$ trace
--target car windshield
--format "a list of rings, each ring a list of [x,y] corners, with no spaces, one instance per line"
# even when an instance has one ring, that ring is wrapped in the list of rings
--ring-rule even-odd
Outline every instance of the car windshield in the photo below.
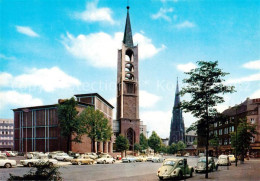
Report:
[[[171,160],[167,160],[169,161],[165,161],[163,165],[165,166],[166,165],[174,166],[176,162]]]
[[[206,162],[206,158],[200,158],[198,162]]]

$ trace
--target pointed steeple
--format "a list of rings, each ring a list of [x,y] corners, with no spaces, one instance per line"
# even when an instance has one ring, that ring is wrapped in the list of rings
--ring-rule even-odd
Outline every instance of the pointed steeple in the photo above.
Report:
[[[125,28],[123,42],[126,46],[131,47],[133,47],[133,44],[132,33],[130,19],[129,12],[129,8],[131,7],[127,6],[127,14]]]
[[[180,103],[179,89],[178,82],[178,76],[177,78],[177,82],[175,96],[174,108],[178,107]]]

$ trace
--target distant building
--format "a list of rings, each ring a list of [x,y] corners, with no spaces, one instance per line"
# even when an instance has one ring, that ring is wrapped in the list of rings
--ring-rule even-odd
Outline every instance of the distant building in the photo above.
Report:
[[[171,121],[170,130],[169,145],[173,144],[171,143],[176,143],[180,141],[186,142],[185,141],[185,136],[184,123],[182,113],[182,111],[179,106],[180,102],[180,97],[179,92],[178,81],[177,79],[177,84],[176,88],[175,99],[174,106],[172,112],[172,117]]]
[[[14,123],[13,119],[0,119],[0,151],[6,151],[13,150],[13,144],[14,128]]]
[[[169,144],[169,138],[161,138],[162,143],[166,146],[170,145]]]
[[[147,125],[144,125],[142,120],[141,122],[140,120],[140,134],[143,133],[143,134],[147,139]]]
[[[186,153],[187,152],[191,155],[196,155],[197,153],[197,144],[194,144],[194,142],[197,138],[197,136],[196,131],[190,131],[186,133],[187,128],[185,128],[185,143],[187,147],[185,149]]]
[[[233,107],[231,107],[222,112],[223,118],[214,119],[216,120],[210,125],[210,129],[209,136],[212,137],[215,135],[218,137],[219,141],[219,146],[218,153],[216,153],[214,148],[210,146],[209,149],[209,155],[214,155],[223,153],[224,154],[232,153],[235,149],[231,147],[231,138],[230,134],[231,132],[235,132],[236,128],[236,121],[240,119],[246,118],[247,122],[256,125],[257,131],[260,132],[260,99],[251,99],[247,98],[244,102],[240,104]],[[260,157],[260,135],[254,135],[256,136],[251,138],[251,143],[250,147],[249,154],[255,157]],[[198,147],[198,151],[200,152],[204,152],[204,145],[199,144]]]
[[[67,147],[66,140],[68,140],[61,135],[61,129],[59,125],[57,110],[58,104],[53,104],[51,105],[47,105],[31,107],[20,108],[14,109],[14,130],[15,134],[14,139],[14,150],[22,152],[29,151],[27,152],[35,151],[50,152],[59,150],[63,151],[67,151]],[[100,110],[109,121],[109,125],[113,126],[112,118],[113,112],[113,106],[97,93],[92,93],[90,94],[81,94],[75,95],[78,104],[76,108],[79,113],[89,106],[93,106],[95,109]],[[87,152],[91,152],[91,142],[90,138],[83,134],[82,139],[82,143],[77,143],[71,142],[69,150],[76,152],[82,153]],[[97,151],[106,152],[112,153],[112,143],[113,141],[111,137],[111,140],[106,142],[96,142],[95,145]],[[65,101],[60,99],[59,102]]]

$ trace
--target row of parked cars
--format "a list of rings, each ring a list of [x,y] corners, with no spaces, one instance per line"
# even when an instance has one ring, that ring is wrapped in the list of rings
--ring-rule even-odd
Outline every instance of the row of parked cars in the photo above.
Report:
[[[189,176],[192,177],[194,171],[197,173],[206,171],[206,157],[200,157],[198,160],[197,164],[194,168],[188,165],[187,163],[187,159],[185,158],[174,158],[166,159],[163,163],[162,167],[159,168],[157,174],[160,180],[172,178],[176,178],[181,179],[185,176]],[[213,172],[214,170],[218,171],[218,166],[226,165],[227,166],[231,165],[231,162],[235,162],[235,158],[234,155],[220,155],[216,163],[215,162],[213,157],[208,157],[208,170]]]

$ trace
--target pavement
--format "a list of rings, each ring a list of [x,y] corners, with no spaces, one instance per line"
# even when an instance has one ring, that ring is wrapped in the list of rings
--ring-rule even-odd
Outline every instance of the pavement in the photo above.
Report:
[[[123,181],[158,181],[158,177],[156,175],[158,169],[162,163],[143,162],[131,163],[120,163],[122,162],[117,160],[115,164],[105,164],[83,165],[72,165],[68,162],[59,162],[60,169],[59,169],[65,181],[75,181],[79,180],[80,181],[84,180],[91,181]],[[205,179],[205,174],[203,173],[194,174],[193,178],[186,178],[185,180],[228,180],[243,181],[245,180],[260,181],[260,159],[251,159],[248,161],[246,160],[244,164],[238,163],[238,167],[236,168],[234,162],[230,167],[224,166],[220,166],[218,171],[212,172],[209,173],[209,178]],[[5,180],[9,177],[9,173],[16,175],[22,175],[28,172],[31,169],[27,167],[6,168],[0,169],[0,180]],[[197,162],[198,158],[196,157],[187,157],[189,166],[195,166]]]

